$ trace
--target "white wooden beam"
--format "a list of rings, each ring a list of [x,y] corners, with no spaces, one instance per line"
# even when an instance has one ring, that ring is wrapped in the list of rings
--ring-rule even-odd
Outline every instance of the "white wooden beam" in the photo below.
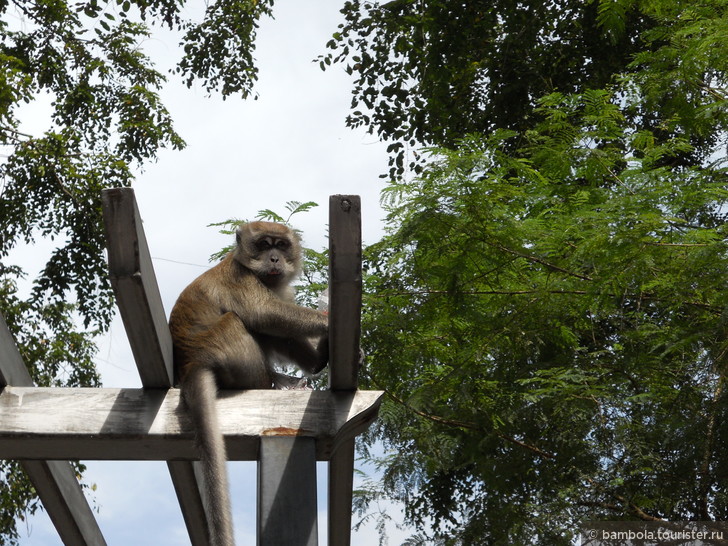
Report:
[[[149,388],[164,388],[172,386],[174,382],[173,373],[172,342],[147,243],[133,190],[129,188],[103,189],[102,196],[110,276],[122,318],[143,385]]]
[[[314,546],[318,545],[316,462],[316,441],[313,437],[262,437],[260,444],[260,455],[258,464],[257,507],[257,546],[289,545],[302,546]]]
[[[179,390],[76,388],[40,388],[6,387],[0,396],[0,458],[13,459],[166,460],[196,460],[198,455],[193,443],[193,429],[180,402]],[[218,401],[218,413],[231,460],[258,460],[259,437],[308,437],[316,439],[316,460],[329,460],[336,447],[365,430],[376,417],[383,393],[379,391],[359,391],[347,393],[324,391],[229,390],[221,391]]]
[[[21,461],[21,465],[33,484],[63,543],[69,546],[83,545],[94,546],[106,545],[105,541],[76,477],[75,472],[68,461],[62,460],[45,461],[35,460],[33,461]],[[31,387],[33,383],[3,316],[0,313],[0,397],[11,388],[6,385],[17,385],[23,387]],[[0,420],[7,416],[0,409]],[[15,457],[1,457],[8,459]]]
[[[362,287],[362,261],[361,206],[360,197],[356,195],[334,195],[329,198],[329,247],[330,251],[329,286],[329,325],[330,347],[329,383],[331,389],[338,392],[350,392],[357,389],[360,360],[360,342]],[[337,546],[348,546],[351,540],[352,494],[355,444],[353,437],[340,445],[329,462],[328,509],[328,543]]]
[[[118,305],[143,386],[150,388],[165,388],[173,386],[175,382],[172,353],[172,342],[148,246],[133,189],[129,188],[115,188],[102,191],[102,198],[110,274]],[[189,535],[193,546],[205,546],[207,542],[207,523],[195,466],[199,463],[187,461],[168,461],[167,465]]]
[[[192,546],[208,546],[207,523],[204,505],[201,496],[201,489],[202,485],[199,469],[200,465],[199,461],[174,460],[176,461],[167,461],[168,470],[174,487]]]

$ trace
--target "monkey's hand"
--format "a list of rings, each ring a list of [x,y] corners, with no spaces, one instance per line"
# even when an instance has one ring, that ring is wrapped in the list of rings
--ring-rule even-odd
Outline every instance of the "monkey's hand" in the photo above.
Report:
[[[319,372],[325,368],[328,363],[329,359],[329,340],[328,336],[323,336],[319,339],[316,350],[319,356],[319,362],[317,368],[311,373],[315,374]]]

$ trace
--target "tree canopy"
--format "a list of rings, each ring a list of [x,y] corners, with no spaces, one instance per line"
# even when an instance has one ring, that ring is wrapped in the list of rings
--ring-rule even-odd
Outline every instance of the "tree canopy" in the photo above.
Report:
[[[724,65],[715,42],[721,40],[720,23],[712,14],[723,12],[722,2],[700,2],[689,7],[678,1],[600,0],[565,0],[554,2],[501,0],[465,2],[395,0],[383,3],[364,0],[351,0],[343,4],[344,21],[327,45],[333,51],[320,57],[322,68],[340,62],[353,77],[352,112],[346,122],[352,127],[362,126],[391,143],[390,176],[401,176],[407,166],[418,169],[417,152],[421,146],[455,146],[458,140],[473,132],[488,134],[498,129],[526,130],[539,120],[533,111],[539,98],[552,92],[577,93],[614,84],[616,75],[640,74],[651,65],[650,82],[641,82],[640,91],[645,95],[634,111],[624,113],[635,127],[670,131],[674,116],[681,115],[683,122],[701,123],[696,119],[688,120],[687,109],[700,105],[701,97],[711,93],[711,77]],[[708,138],[699,129],[691,134],[692,139]],[[700,27],[707,17],[712,27]]]
[[[549,3],[565,19],[581,8],[581,37],[550,34],[546,45],[528,41],[500,50],[500,40],[484,40],[493,55],[515,54],[498,62],[542,74],[558,67],[533,62],[562,47],[571,49],[562,74],[513,83],[531,91],[511,94],[507,85],[487,77],[468,80],[469,94],[483,100],[476,106],[451,95],[446,109],[429,97],[416,104],[384,92],[392,73],[385,73],[369,103],[367,123],[382,136],[437,143],[417,175],[394,178],[383,195],[388,211],[388,236],[368,249],[363,338],[370,362],[367,385],[387,390],[388,398],[364,450],[381,467],[385,478],[371,488],[363,488],[361,504],[383,496],[404,502],[408,521],[418,528],[412,544],[570,544],[580,521],[607,519],[726,520],[726,8],[722,2],[574,2]],[[364,43],[358,48],[403,47],[405,56],[424,58],[414,43],[439,44],[448,34],[443,19],[428,16],[441,2],[347,3]],[[521,2],[488,3],[478,8],[497,20],[499,29],[523,10],[534,16],[523,27],[564,29],[549,24],[539,7]],[[409,41],[413,53],[387,32],[414,24],[438,26],[437,34],[423,31],[421,42]],[[430,64],[399,70],[414,96],[425,95]],[[427,123],[452,108],[468,123],[441,124],[453,132],[436,133]],[[460,79],[441,60],[440,89],[457,90]],[[460,20],[463,37],[481,23],[477,10]],[[376,441],[387,447],[384,458],[369,450]],[[620,48],[619,54],[592,55],[591,50]],[[472,124],[474,112],[499,110]],[[334,38],[341,48],[350,29]],[[389,129],[405,119],[399,135]]]
[[[536,535],[544,545],[558,543],[581,518],[723,519],[727,516],[725,435],[726,305],[726,172],[722,169],[696,167],[676,173],[653,166],[685,148],[682,141],[665,147],[639,142],[645,135],[628,135],[607,95],[591,92],[579,97],[548,97],[548,119],[530,134],[531,142],[517,159],[504,152],[504,141],[516,134],[497,132],[489,139],[467,139],[454,151],[442,152],[418,179],[390,187],[392,233],[369,250],[365,342],[371,358],[370,385],[387,390],[391,401],[372,437],[382,439],[394,455],[386,462],[385,485],[408,506],[408,515],[420,524],[432,516],[457,543],[521,543]],[[590,135],[612,141],[601,149],[584,147],[586,117],[604,124]],[[646,154],[643,159],[618,153],[625,148]],[[560,119],[566,110],[574,116],[575,127]]]

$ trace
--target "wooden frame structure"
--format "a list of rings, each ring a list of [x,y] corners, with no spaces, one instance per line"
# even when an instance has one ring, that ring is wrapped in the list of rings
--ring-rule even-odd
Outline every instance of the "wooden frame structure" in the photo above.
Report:
[[[133,189],[105,189],[103,199],[110,274],[122,318],[142,382],[142,389],[68,388],[35,388],[4,320],[0,314],[0,459],[18,459],[31,480],[65,545],[104,545],[105,541],[68,460],[166,460],[192,545],[208,545],[205,506],[201,492],[193,432],[174,386],[171,340]],[[329,461],[329,545],[338,546],[350,545],[354,440],[376,417],[383,392],[357,390],[359,355],[361,289],[361,237],[359,196],[334,196],[330,197],[330,276],[329,299],[330,344],[329,391],[278,391],[270,390],[224,391],[218,399],[218,410],[230,460],[258,460],[258,545],[316,545],[318,539],[316,505],[316,461]]]

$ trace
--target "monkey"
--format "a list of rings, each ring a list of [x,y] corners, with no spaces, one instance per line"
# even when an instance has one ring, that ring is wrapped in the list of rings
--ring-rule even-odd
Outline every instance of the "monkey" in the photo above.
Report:
[[[182,403],[186,408],[193,425],[203,473],[203,496],[207,497],[208,527],[212,546],[233,546],[233,536],[224,440],[217,420],[215,401],[218,389],[269,389],[279,387],[298,387],[297,379],[275,372],[272,365],[277,357],[294,362],[305,372],[316,374],[328,363],[328,316],[319,311],[294,304],[294,292],[291,282],[300,275],[302,264],[300,237],[290,228],[278,223],[256,221],[238,226],[234,249],[218,264],[201,275],[182,291],[170,314],[169,327],[173,342],[173,361],[180,385]]]

